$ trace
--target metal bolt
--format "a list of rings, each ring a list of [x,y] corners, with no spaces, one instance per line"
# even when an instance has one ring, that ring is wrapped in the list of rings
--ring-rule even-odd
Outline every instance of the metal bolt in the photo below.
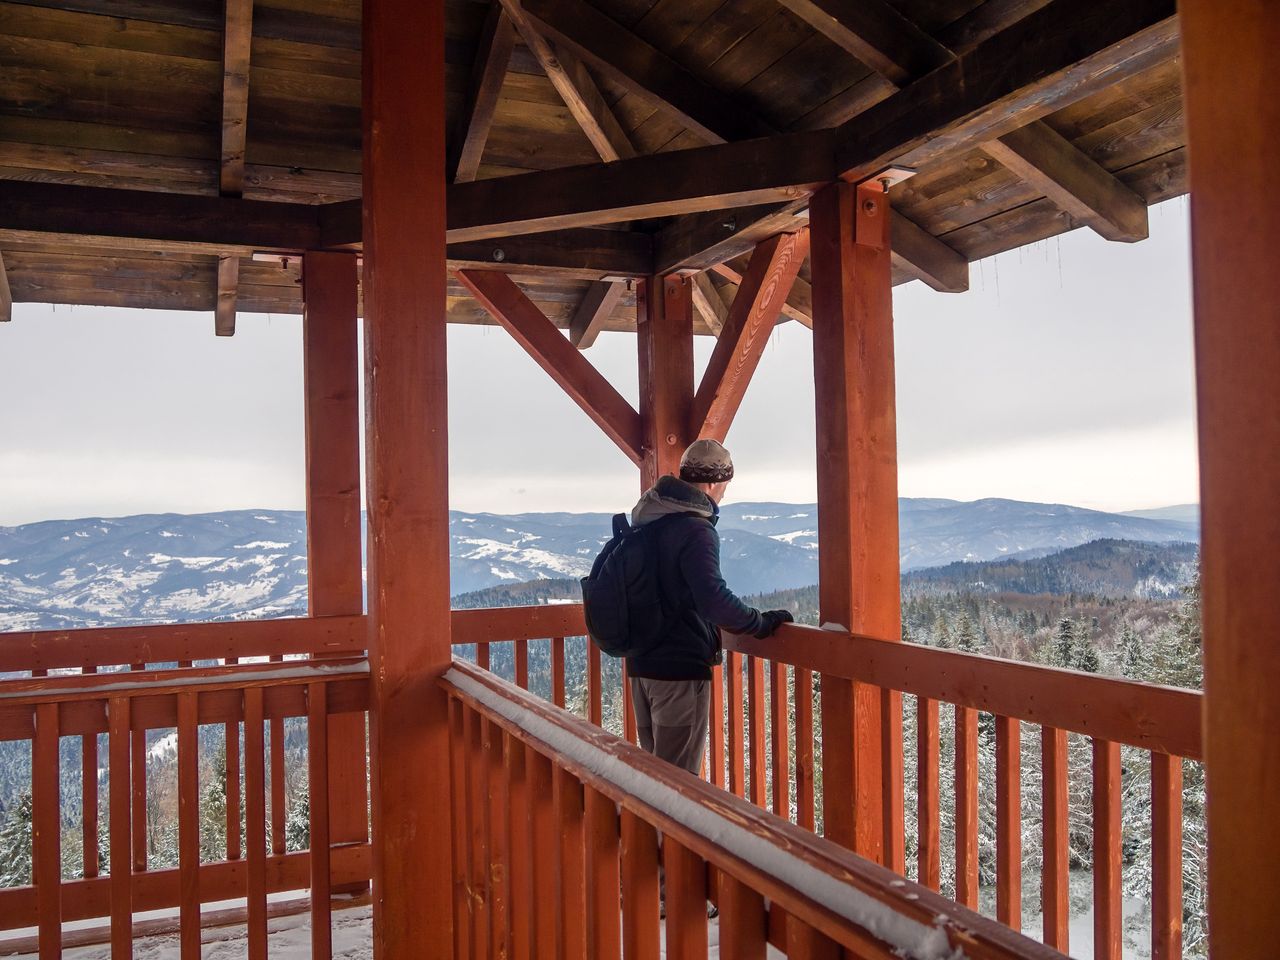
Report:
[[[888,193],[894,183],[892,177],[881,177],[878,182],[880,183],[885,193]]]
[[[492,253],[492,259],[496,262],[503,262],[505,259],[505,251],[501,248],[495,248]]]
[[[878,205],[874,199],[869,198],[864,201],[863,206],[864,212],[869,216],[873,216],[877,213]]]
[[[669,433],[666,437],[666,441],[668,445],[674,446],[677,444],[678,440],[674,433]]]
[[[737,223],[736,218],[731,217],[722,222],[722,227],[727,231],[732,232],[737,230]]]

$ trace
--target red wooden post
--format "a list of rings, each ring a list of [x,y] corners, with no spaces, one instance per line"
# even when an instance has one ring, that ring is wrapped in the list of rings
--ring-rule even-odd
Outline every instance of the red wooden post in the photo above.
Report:
[[[551,686],[552,702],[563,708],[565,704],[565,639],[562,637],[552,638],[552,681]]]
[[[112,957],[128,960],[132,957],[132,879],[130,839],[130,704],[127,697],[112,697],[108,705],[109,736],[108,746],[109,766],[111,933]]]
[[[659,960],[659,880],[656,830],[648,823],[624,808],[621,815],[621,884],[623,956],[628,960]]]
[[[1022,885],[1021,854],[1020,725],[1018,720],[1006,717],[996,717],[997,863],[997,919],[1021,932],[1021,889]]]
[[[61,837],[59,755],[59,716],[57,703],[41,703],[36,708],[35,738],[32,750],[33,878],[36,889],[36,918],[38,926],[39,953],[41,960],[58,960],[61,956],[62,885],[61,878]]]
[[[882,721],[881,728],[881,755],[883,759],[882,798],[884,811],[883,834],[886,866],[902,875],[906,874],[904,780],[902,697],[900,690],[882,689],[880,695]]]
[[[725,657],[725,667],[728,677],[726,702],[728,735],[728,790],[739,796],[745,796],[746,787],[744,753],[743,678],[743,655],[736,652],[728,652]]]
[[[595,960],[618,960],[620,955],[621,919],[619,901],[620,879],[619,852],[619,821],[617,808],[614,802],[590,787],[584,789],[585,825],[585,861],[587,896],[587,934],[588,956]]]
[[[488,798],[487,768],[485,763],[482,730],[483,717],[476,711],[468,708],[464,712],[464,771],[466,782],[466,821],[469,861],[468,885],[472,949],[476,957],[490,957],[489,936],[490,929],[489,916],[489,823],[484,811]]]
[[[470,843],[469,811],[467,793],[465,708],[461,701],[455,698],[449,699],[451,795],[453,877],[454,953],[456,960],[471,960],[470,923],[469,871],[468,866]]]
[[[266,787],[262,687],[250,687],[244,693],[246,845],[247,873],[247,931],[249,960],[267,960]]]
[[[1122,951],[1121,822],[1120,744],[1094,739],[1093,744],[1093,859],[1094,891],[1094,957],[1098,960],[1120,960]]]
[[[978,833],[978,738],[977,711],[971,708],[956,706],[955,711],[955,773],[954,777],[955,815],[955,841],[956,901],[977,910],[979,890]]]
[[[1068,747],[1066,731],[1049,727],[1042,727],[1042,810],[1043,838],[1042,880],[1043,942],[1065,953],[1069,951],[1069,928],[1070,914],[1069,891],[1068,802],[1067,769]]]
[[[526,767],[528,774],[530,805],[530,832],[533,844],[532,853],[533,896],[532,905],[532,940],[534,958],[556,956],[556,929],[560,906],[556,896],[556,853],[558,842],[553,796],[552,765],[550,759],[530,747],[526,747]]]
[[[314,617],[357,615],[364,613],[360,524],[359,409],[357,338],[358,282],[356,259],[353,253],[309,251],[303,255],[303,319],[307,516],[307,584],[310,615]],[[342,713],[327,717],[330,754],[329,791],[332,838],[334,843],[363,842],[367,839],[368,821],[365,719],[360,713]]]
[[[330,887],[330,829],[329,762],[327,690],[324,682],[312,682],[307,685],[308,746],[310,854],[310,915],[312,960],[330,960],[332,945]]]
[[[696,855],[669,836],[663,840],[663,854],[665,870],[665,906],[666,912],[665,929],[668,960],[705,960],[708,954],[707,911],[707,865]]]
[[[507,957],[511,956],[510,929],[510,841],[509,798],[504,759],[504,733],[496,724],[486,721],[482,727],[487,767],[488,797],[481,802],[489,825],[490,855],[490,929],[489,940],[494,957]]]
[[[199,874],[200,856],[199,840],[198,705],[196,692],[184,692],[177,695],[178,720],[177,733],[178,798],[180,917],[180,953],[182,960],[199,960],[201,949]]]
[[[748,688],[748,733],[750,780],[750,800],[758,806],[765,807],[767,803],[765,748],[765,721],[764,662],[759,657],[749,656],[747,660]]]
[[[372,681],[371,742],[373,761],[374,957],[446,958],[453,950],[448,778],[439,775],[448,765],[447,697],[433,682],[451,663],[449,569],[447,400],[446,357],[444,5],[413,0],[366,0],[363,9],[363,224],[368,501],[369,649]]]
[[[918,857],[917,874],[918,882],[935,890],[939,890],[941,869],[940,858],[940,802],[939,779],[940,752],[939,743],[939,705],[937,700],[923,697],[917,697],[917,823]]]
[[[146,871],[148,867],[147,826],[146,809],[147,789],[146,766],[147,756],[146,733],[142,728],[131,732],[131,762],[130,766],[131,786],[131,823],[132,865],[135,873]],[[145,671],[145,663],[132,663],[129,671]]]
[[[900,639],[896,431],[888,202],[880,184],[841,184],[826,187],[814,196],[810,209],[819,513],[821,619],[856,633],[891,640]],[[822,690],[824,817],[827,836],[880,863],[893,853],[885,850],[885,794],[884,745],[901,738],[900,726],[884,732],[884,706],[876,688],[824,676]]]
[[[1249,956],[1280,941],[1280,872],[1280,820],[1262,811],[1280,775],[1280,633],[1275,628],[1276,583],[1280,583],[1280,513],[1275,507],[1280,491],[1280,283],[1274,255],[1280,243],[1280,206],[1276,202],[1276,171],[1280,166],[1280,104],[1272,87],[1274,52],[1280,41],[1280,21],[1270,0],[1185,0],[1179,5],[1190,172],[1202,531],[1201,551],[1210,908],[1209,947],[1212,957]]]
[[[600,649],[588,639],[587,648],[587,718],[591,723],[602,727],[602,667]]]
[[[789,724],[787,668],[785,663],[775,661],[770,664],[770,706],[772,778],[772,809],[775,814],[785,819],[790,819],[789,762]]]
[[[560,907],[560,939],[561,955],[567,960],[586,960],[586,909],[584,867],[584,812],[583,785],[575,776],[560,768],[556,768],[554,774],[557,830],[559,839],[559,869],[557,901]]]
[[[239,860],[242,854],[241,818],[240,751],[240,724],[238,720],[226,723],[224,727],[224,751],[225,755],[224,776],[226,803],[226,860]],[[224,661],[227,665],[239,662],[237,657],[228,657]]]
[[[528,641],[518,639],[514,644],[514,680],[516,685],[524,689],[528,689],[529,682],[528,659]]]
[[[766,916],[763,898],[759,893],[730,875],[722,873],[720,877],[721,947],[722,955],[740,960],[763,960],[766,956]]]
[[[724,723],[725,719],[724,673],[722,666],[713,666],[710,696],[709,747],[708,761],[709,769],[709,782],[717,786],[725,787]]]
[[[82,871],[85,878],[96,878],[99,872],[98,855],[98,759],[98,742],[96,734],[87,734],[82,737],[82,806]],[[86,674],[95,674],[98,668],[90,666],[81,671]]]
[[[1181,758],[1154,752],[1151,757],[1153,809],[1152,815],[1152,960],[1182,960],[1183,903],[1182,884],[1182,795],[1183,783]]]
[[[813,831],[815,824],[813,710],[813,691],[812,672],[806,668],[794,667],[794,682],[796,742],[796,756],[795,760],[796,786],[797,825]]]

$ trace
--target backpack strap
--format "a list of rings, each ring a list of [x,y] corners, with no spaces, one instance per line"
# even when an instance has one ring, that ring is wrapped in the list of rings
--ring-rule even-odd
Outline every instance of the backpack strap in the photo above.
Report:
[[[614,515],[612,519],[612,531],[614,537],[620,537],[631,529],[631,525],[628,521],[626,514],[620,513]]]

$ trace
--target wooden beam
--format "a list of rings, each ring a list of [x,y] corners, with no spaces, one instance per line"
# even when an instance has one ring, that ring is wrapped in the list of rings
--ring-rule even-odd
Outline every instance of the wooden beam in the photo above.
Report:
[[[12,308],[13,302],[6,269],[2,255],[0,255],[0,322],[10,322],[12,318]]]
[[[530,300],[508,276],[497,272],[457,271],[456,277],[489,312],[633,462],[641,462],[640,420],[636,411]]]
[[[897,211],[891,211],[891,241],[893,266],[941,292],[966,292],[969,287],[969,262],[963,255]]]
[[[215,332],[217,336],[229,337],[235,335],[239,276],[239,257],[234,255],[220,257],[218,262],[215,319]]]
[[[728,314],[728,318],[704,373],[692,406],[689,432],[691,436],[713,438],[723,443],[780,314],[786,296],[808,254],[809,240],[808,230],[794,234],[775,237],[761,245],[753,255]]]
[[[812,289],[810,283],[797,274],[786,294],[786,299],[781,308],[782,315],[798,322],[807,327],[812,327]],[[736,285],[742,284],[744,275],[748,272],[750,258],[739,257],[729,261],[712,266],[712,270],[718,275]]]
[[[452,956],[454,918],[449,781],[439,774],[449,768],[448,698],[435,682],[451,664],[448,495],[449,475],[446,309],[445,30],[444,4],[411,0],[371,0],[363,6],[362,77],[365,343],[369,557],[368,619],[371,684],[370,736],[374,867],[373,956],[379,960],[411,956],[439,960]]]
[[[1191,158],[1191,239],[1202,529],[1201,568],[1208,829],[1209,949],[1213,957],[1247,956],[1280,939],[1280,876],[1273,867],[1280,855],[1280,821],[1262,812],[1280,778],[1280,740],[1271,734],[1280,722],[1280,633],[1274,629],[1275,584],[1280,582],[1280,556],[1272,546],[1280,532],[1280,512],[1273,507],[1280,492],[1280,327],[1280,277],[1274,255],[1280,236],[1275,174],[1280,164],[1280,103],[1272,93],[1274,50],[1280,42],[1280,20],[1269,0],[1183,0],[1181,11],[1186,122]]]
[[[1038,121],[983,146],[983,150],[1016,176],[1040,190],[1056,205],[1109,240],[1131,242],[1148,237],[1148,215],[1146,202],[1100,165],[1044,123]]]
[[[707,142],[714,143],[767,135],[773,131],[731,97],[709,85],[649,43],[584,0],[521,0],[520,5],[527,17],[542,35],[553,38],[558,47],[566,48],[655,109],[662,110]],[[516,0],[503,0],[510,10]]]
[[[808,196],[799,200],[712,211],[680,217],[655,233],[654,268],[664,273],[677,272],[690,273],[705,270],[736,257],[747,256],[757,244],[778,233],[794,232],[807,225]]]
[[[728,317],[728,307],[714,283],[705,272],[691,275],[693,303],[695,308],[713,334],[719,337]]]
[[[483,154],[515,42],[515,33],[510,20],[497,0],[491,4],[481,35],[473,64],[466,107],[459,119],[458,127],[450,152],[451,183],[474,180]]]
[[[625,285],[619,282],[593,281],[585,292],[575,311],[570,323],[570,342],[581,350],[585,350],[594,344],[597,337],[625,290]]]
[[[219,187],[221,193],[228,196],[239,196],[244,188],[247,130],[248,96],[253,15],[253,0],[225,0],[225,15],[223,23],[222,121]]]
[[[678,471],[680,456],[694,437],[689,431],[690,415],[693,399],[692,284],[684,277],[653,277],[641,282],[637,290],[637,337],[640,407],[643,441],[643,456],[640,479],[642,491],[654,485],[661,476]]]
[[[895,85],[901,87],[951,59],[950,52],[884,0],[777,0],[781,5],[789,9],[821,33]]]
[[[562,230],[543,234],[529,234],[490,240],[450,243],[447,248],[450,269],[493,269],[519,274],[532,274],[594,280],[606,277],[643,277],[653,269],[653,243],[651,235],[642,232],[605,229],[582,228]]]
[[[636,156],[636,151],[622,126],[583,63],[567,49],[555,50],[527,15],[520,0],[500,0],[509,17],[576,121],[603,161],[609,161]]]

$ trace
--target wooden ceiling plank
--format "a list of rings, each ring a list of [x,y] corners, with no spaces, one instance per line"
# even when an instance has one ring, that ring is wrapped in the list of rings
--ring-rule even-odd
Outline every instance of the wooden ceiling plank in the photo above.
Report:
[[[766,135],[774,132],[734,99],[700,80],[691,72],[616,21],[583,0],[522,0],[521,8],[541,34],[554,40],[558,47],[567,48],[635,96],[672,115],[707,142],[716,143]]]
[[[640,464],[642,441],[640,416],[631,405],[568,340],[509,277],[501,273],[477,271],[457,271],[456,276],[485,308],[633,462]]]
[[[453,151],[452,182],[463,182],[475,179],[488,138],[504,79],[508,69],[515,43],[515,30],[504,8],[495,0],[491,6],[483,28],[473,66],[467,106],[461,117]]]
[[[238,256],[221,256],[218,262],[215,319],[215,334],[220,337],[229,337],[235,334],[240,261]]]
[[[1145,201],[1095,161],[1045,124],[1038,121],[986,145],[982,149],[1012,173],[1038,189],[1058,206],[1108,240],[1126,242],[1134,242],[1148,237],[1148,209]]]
[[[694,285],[692,292],[693,304],[714,336],[719,337],[728,317],[728,307],[710,278],[706,273],[697,273],[690,278]]]
[[[564,103],[602,160],[607,161],[636,156],[637,152],[618,119],[583,63],[566,48],[555,49],[526,14],[519,0],[500,0],[526,45],[534,55]]]
[[[588,287],[576,308],[570,322],[570,342],[580,350],[585,350],[593,345],[598,335],[604,327],[625,290],[625,285],[619,282],[603,281],[594,281]]]
[[[895,267],[922,281],[939,292],[961,293],[969,289],[969,262],[966,257],[897,211],[893,211],[891,225],[891,252]]]
[[[894,84],[901,87],[949,60],[950,52],[884,0],[777,0],[784,6],[807,22],[816,30]]]
[[[222,130],[219,185],[221,194],[240,197],[244,189],[248,101],[253,13],[253,0],[225,0],[225,12],[223,42],[222,108]]]
[[[10,322],[12,318],[12,307],[13,303],[12,294],[4,261],[3,255],[0,255],[0,322]]]

